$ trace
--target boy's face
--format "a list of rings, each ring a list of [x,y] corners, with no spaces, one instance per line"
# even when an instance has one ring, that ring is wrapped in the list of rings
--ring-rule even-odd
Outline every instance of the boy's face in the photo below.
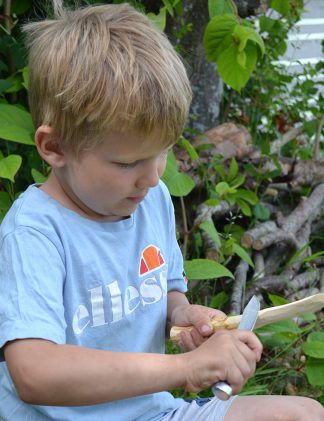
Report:
[[[58,169],[52,173],[59,183],[65,202],[69,207],[83,215],[94,219],[105,220],[119,220],[130,215],[144,199],[149,189],[156,186],[165,169],[168,149],[164,148],[152,139],[140,137],[136,132],[130,130],[123,133],[111,132],[105,137],[104,141],[89,151],[83,151],[77,159],[71,154],[65,154],[65,163],[63,167]]]

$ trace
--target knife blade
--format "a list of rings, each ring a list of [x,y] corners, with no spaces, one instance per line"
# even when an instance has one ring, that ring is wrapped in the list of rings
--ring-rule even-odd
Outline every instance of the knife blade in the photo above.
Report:
[[[252,331],[258,318],[260,307],[260,303],[257,297],[253,296],[248,303],[243,312],[242,317],[240,323],[238,327],[239,330],[247,330]],[[226,382],[220,381],[212,386],[212,391],[215,396],[222,400],[228,400],[232,394],[232,389],[230,385]]]

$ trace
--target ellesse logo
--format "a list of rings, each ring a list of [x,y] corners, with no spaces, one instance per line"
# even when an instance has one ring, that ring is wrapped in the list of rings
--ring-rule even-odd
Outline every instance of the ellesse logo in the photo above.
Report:
[[[140,276],[146,275],[147,274],[159,268],[165,264],[164,258],[163,257],[160,251],[156,246],[152,245],[151,245],[147,247],[146,247],[142,253],[140,264],[139,272]]]

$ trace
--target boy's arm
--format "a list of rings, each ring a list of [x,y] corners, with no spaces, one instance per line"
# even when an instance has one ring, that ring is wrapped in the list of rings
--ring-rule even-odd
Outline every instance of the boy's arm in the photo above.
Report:
[[[236,330],[237,331],[220,331],[213,335],[199,347],[190,352],[174,355],[165,355],[145,353],[128,353],[112,352],[69,345],[58,345],[48,341],[36,339],[26,339],[9,342],[5,347],[5,358],[13,381],[22,400],[35,405],[70,406],[92,405],[176,388],[183,388],[189,391],[198,392],[221,380],[227,381],[232,387],[234,393],[238,393],[255,369],[256,361],[260,358],[261,344],[252,332]]]
[[[46,340],[34,339],[24,339],[10,342],[5,346],[5,357],[9,371],[22,400],[32,404],[68,406],[91,405],[160,391],[184,386],[185,378],[185,359],[177,356],[143,353],[110,352],[71,345],[58,345]]]

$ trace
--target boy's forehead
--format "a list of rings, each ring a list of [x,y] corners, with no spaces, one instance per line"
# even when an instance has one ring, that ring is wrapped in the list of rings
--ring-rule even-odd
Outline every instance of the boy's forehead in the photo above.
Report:
[[[172,146],[172,142],[167,142],[159,136],[158,130],[147,135],[142,134],[135,130],[130,129],[121,132],[117,131],[110,131],[103,136],[102,146],[113,155],[120,155],[126,158],[132,158],[139,155],[148,156],[153,156],[163,151]]]

